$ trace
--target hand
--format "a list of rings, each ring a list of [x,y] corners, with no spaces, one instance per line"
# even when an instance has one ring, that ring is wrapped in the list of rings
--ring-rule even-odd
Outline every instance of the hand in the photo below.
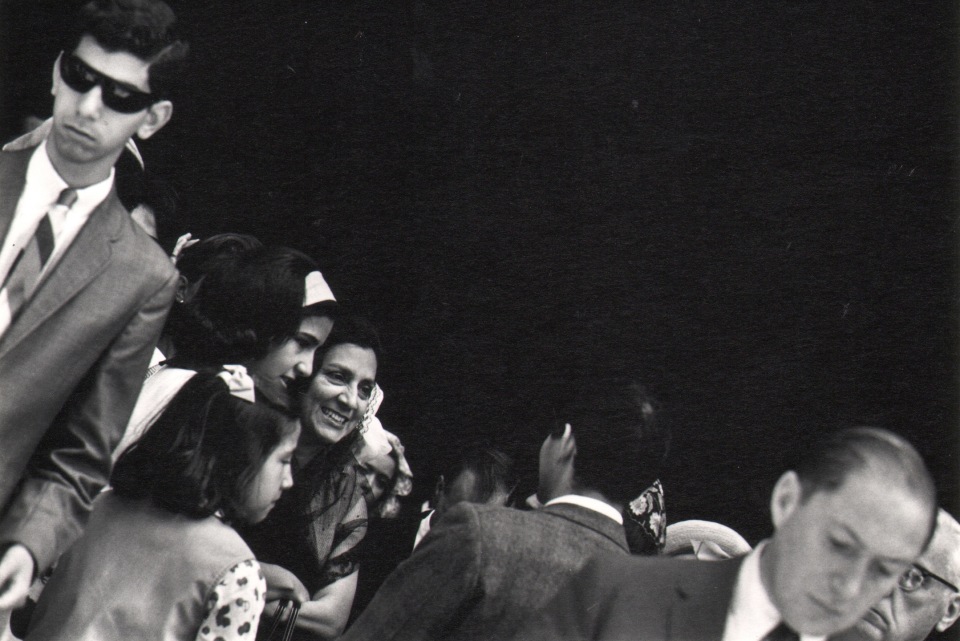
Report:
[[[282,567],[277,565],[261,562],[260,565],[267,583],[266,601],[273,601],[288,599],[301,604],[310,600],[311,598],[308,590],[294,574]]]
[[[35,572],[35,562],[33,556],[26,547],[20,544],[13,544],[5,551],[0,559],[0,611],[8,611],[23,605],[26,601]]]

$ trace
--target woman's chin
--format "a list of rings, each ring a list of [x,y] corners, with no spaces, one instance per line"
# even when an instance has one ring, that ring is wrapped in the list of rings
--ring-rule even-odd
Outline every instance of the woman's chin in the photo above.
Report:
[[[321,422],[315,426],[314,431],[318,439],[322,442],[331,445],[338,442],[351,433],[356,425],[334,426],[325,422]]]

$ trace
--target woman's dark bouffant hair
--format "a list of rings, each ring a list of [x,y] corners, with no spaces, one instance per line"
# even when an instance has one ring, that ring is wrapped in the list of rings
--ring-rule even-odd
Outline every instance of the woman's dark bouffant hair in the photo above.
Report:
[[[228,363],[247,363],[264,357],[272,347],[295,335],[304,313],[320,313],[333,317],[336,303],[303,309],[306,275],[318,269],[314,261],[297,250],[278,246],[261,246],[238,252],[229,252],[219,256],[208,265],[195,295],[176,311],[176,320],[168,329],[178,352],[175,361],[188,366],[212,366]]]
[[[164,509],[197,518],[208,517],[220,510],[229,521],[237,517],[243,494],[265,459],[287,434],[296,428],[296,422],[277,410],[233,396],[224,381],[211,372],[199,373],[186,383],[154,425],[117,460],[110,482],[118,495],[135,499],[149,498]]]
[[[346,315],[337,318],[331,331],[323,345],[318,348],[314,356],[313,373],[317,372],[327,351],[338,345],[347,344],[352,344],[372,350],[379,365],[382,354],[382,349],[378,333],[374,326],[366,319],[360,316],[350,315]]]

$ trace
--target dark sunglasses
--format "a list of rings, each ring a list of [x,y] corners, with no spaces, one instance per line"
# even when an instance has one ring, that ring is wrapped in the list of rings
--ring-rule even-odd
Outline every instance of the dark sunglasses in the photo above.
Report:
[[[912,565],[901,577],[899,581],[899,585],[901,589],[907,592],[911,592],[920,588],[927,579],[932,579],[941,583],[955,592],[960,592],[958,588],[948,581],[933,573],[917,565]]]
[[[60,76],[71,89],[83,95],[96,86],[100,86],[102,91],[102,100],[104,105],[114,111],[127,114],[143,111],[159,99],[155,96],[113,79],[92,68],[73,53],[63,53],[60,62]]]

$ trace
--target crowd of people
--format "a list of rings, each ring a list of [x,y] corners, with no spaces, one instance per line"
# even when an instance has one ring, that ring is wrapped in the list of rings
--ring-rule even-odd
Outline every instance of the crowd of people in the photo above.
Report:
[[[754,547],[726,525],[704,521],[667,522],[661,471],[670,446],[670,428],[644,382],[628,371],[600,371],[569,382],[570,391],[539,451],[537,494],[517,497],[519,474],[511,457],[493,446],[467,450],[436,478],[431,499],[418,510],[408,504],[414,473],[402,443],[376,416],[385,396],[377,377],[383,354],[376,328],[339,302],[314,260],[299,251],[231,232],[196,240],[185,234],[169,256],[154,239],[156,200],[132,186],[145,169],[133,139],[154,136],[174,117],[174,86],[190,47],[176,36],[174,14],[162,0],[94,0],[82,9],[73,35],[53,64],[54,117],[5,146],[0,156],[0,529],[0,610],[8,615],[7,637],[40,640],[255,639],[278,633],[294,639],[418,639],[721,640],[809,639],[907,641],[948,629],[960,616],[960,524],[937,505],[934,483],[920,456],[906,439],[881,428],[834,429],[775,482],[769,503],[774,535]]]

